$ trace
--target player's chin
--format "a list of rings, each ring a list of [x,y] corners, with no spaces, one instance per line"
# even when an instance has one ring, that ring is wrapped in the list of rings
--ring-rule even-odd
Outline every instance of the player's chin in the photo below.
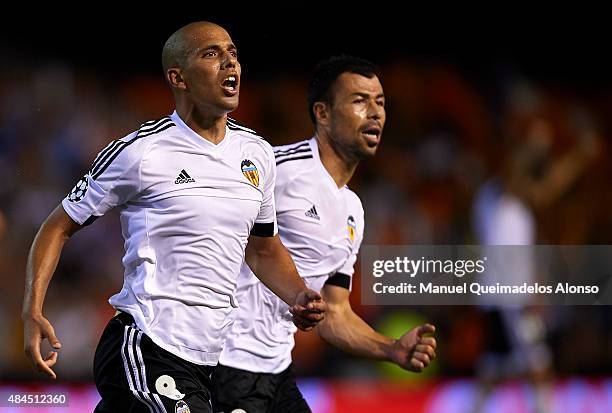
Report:
[[[373,146],[366,145],[360,149],[360,156],[361,160],[366,160],[374,157],[376,154],[379,145]]]
[[[226,109],[231,112],[232,111],[234,111],[239,107],[237,98],[235,102],[231,102],[231,104],[226,105]]]
[[[223,96],[220,100],[220,106],[224,108],[225,110],[229,111],[233,111],[237,109],[239,104],[239,95],[237,94],[233,96]]]

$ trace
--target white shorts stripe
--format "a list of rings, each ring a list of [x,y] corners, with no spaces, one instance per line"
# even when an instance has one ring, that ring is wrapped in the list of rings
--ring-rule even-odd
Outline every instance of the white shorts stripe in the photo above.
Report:
[[[136,354],[138,361],[140,365],[140,369],[142,381],[142,388],[144,395],[149,401],[156,406],[160,413],[166,413],[166,410],[158,395],[156,394],[152,394],[153,400],[149,397],[150,392],[147,385],[146,376],[146,371],[144,361],[141,350],[140,345],[141,340],[143,332],[137,329],[136,350]]]
[[[124,367],[129,387],[132,392],[136,398],[146,405],[152,413],[159,413],[157,410],[141,397],[137,389],[134,385],[130,369],[125,350],[126,345],[128,345],[132,342],[133,336],[133,330],[129,326],[125,326],[124,331],[124,339],[121,348],[121,353],[124,364]],[[137,374],[135,374],[137,380]]]
[[[159,395],[154,393],[153,396],[154,399],[161,408],[163,413],[167,413],[167,412],[159,396]]]

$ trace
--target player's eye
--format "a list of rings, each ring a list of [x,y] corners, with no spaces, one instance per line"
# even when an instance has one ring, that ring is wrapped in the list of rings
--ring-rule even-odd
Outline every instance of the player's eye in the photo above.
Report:
[[[357,104],[361,104],[365,103],[365,99],[363,98],[358,98],[354,100],[353,103]]]
[[[217,54],[217,52],[213,50],[209,50],[204,52],[203,57],[215,57]]]

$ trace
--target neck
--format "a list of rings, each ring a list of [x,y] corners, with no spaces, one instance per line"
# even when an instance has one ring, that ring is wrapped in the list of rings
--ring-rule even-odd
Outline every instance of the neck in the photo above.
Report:
[[[342,188],[349,182],[353,175],[359,162],[357,161],[351,161],[344,158],[330,143],[329,138],[320,132],[316,132],[315,136],[317,140],[320,159],[324,167],[333,179],[338,187],[338,188]]]
[[[181,105],[177,103],[176,111],[185,124],[204,139],[209,141],[214,144],[217,144],[223,140],[225,136],[227,118],[226,114],[214,116],[215,115],[207,115],[198,110],[193,104],[189,105]]]

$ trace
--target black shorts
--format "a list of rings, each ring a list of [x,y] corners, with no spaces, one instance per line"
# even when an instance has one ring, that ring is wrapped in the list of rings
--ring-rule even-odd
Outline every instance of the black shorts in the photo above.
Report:
[[[212,412],[210,391],[211,385],[211,377],[214,367],[198,365],[184,360],[164,350],[152,342],[150,338],[135,326],[133,318],[125,313],[121,313],[110,320],[102,335],[94,356],[94,376],[97,389],[102,398],[94,412],[146,412],[161,413]]]
[[[235,409],[241,409],[249,413],[310,413],[311,410],[297,387],[291,366],[279,374],[255,373],[229,367],[219,364],[213,374],[213,406],[214,412],[230,413]]]

